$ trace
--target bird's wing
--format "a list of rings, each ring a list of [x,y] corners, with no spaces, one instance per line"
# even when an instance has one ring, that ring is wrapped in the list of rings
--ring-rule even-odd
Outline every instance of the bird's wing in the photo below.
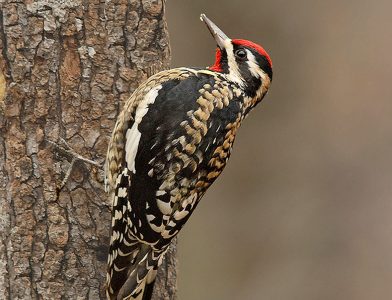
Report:
[[[133,93],[127,101],[125,105],[117,119],[108,147],[107,155],[104,168],[105,168],[105,190],[108,192],[112,191],[116,185],[117,176],[122,172],[122,169],[125,165],[125,149],[126,143],[125,139],[127,130],[135,124],[135,117],[137,109],[144,101],[144,107],[149,106],[148,100],[146,96],[151,90],[156,89],[164,82],[169,81],[172,79],[181,80],[188,78],[191,74],[186,68],[180,69],[180,68],[161,72],[156,74],[140,85]]]

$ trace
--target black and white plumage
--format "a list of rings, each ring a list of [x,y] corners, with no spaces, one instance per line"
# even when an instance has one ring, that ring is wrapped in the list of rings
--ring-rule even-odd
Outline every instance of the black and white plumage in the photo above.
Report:
[[[113,201],[111,242],[108,259],[107,290],[108,299],[150,299],[157,269],[172,239],[180,230],[190,216],[207,189],[221,173],[230,155],[237,130],[245,116],[266,94],[272,79],[272,64],[268,55],[261,46],[245,40],[231,40],[203,14],[202,19],[207,25],[218,45],[215,65],[207,69],[179,68],[161,72],[151,77],[135,91],[125,105],[118,119],[109,145],[105,169],[106,173],[107,188]]]

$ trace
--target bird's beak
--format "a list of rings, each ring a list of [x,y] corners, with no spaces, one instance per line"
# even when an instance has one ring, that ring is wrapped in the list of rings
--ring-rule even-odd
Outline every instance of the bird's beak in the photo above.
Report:
[[[227,42],[231,40],[223,33],[221,29],[219,29],[210,19],[209,20],[205,14],[201,14],[200,19],[205,23],[215,40],[219,48],[224,49]]]

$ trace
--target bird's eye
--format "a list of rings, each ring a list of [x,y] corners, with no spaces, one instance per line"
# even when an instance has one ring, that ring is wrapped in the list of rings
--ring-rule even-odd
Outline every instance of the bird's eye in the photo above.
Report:
[[[235,51],[235,56],[241,59],[247,58],[246,57],[247,55],[245,50],[243,49],[239,49]]]

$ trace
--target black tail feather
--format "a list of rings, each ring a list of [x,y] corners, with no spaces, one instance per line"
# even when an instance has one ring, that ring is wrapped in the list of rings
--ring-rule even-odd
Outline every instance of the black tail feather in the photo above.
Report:
[[[152,299],[153,291],[155,282],[155,278],[151,283],[148,283],[146,284],[144,294],[142,300],[150,300]]]

